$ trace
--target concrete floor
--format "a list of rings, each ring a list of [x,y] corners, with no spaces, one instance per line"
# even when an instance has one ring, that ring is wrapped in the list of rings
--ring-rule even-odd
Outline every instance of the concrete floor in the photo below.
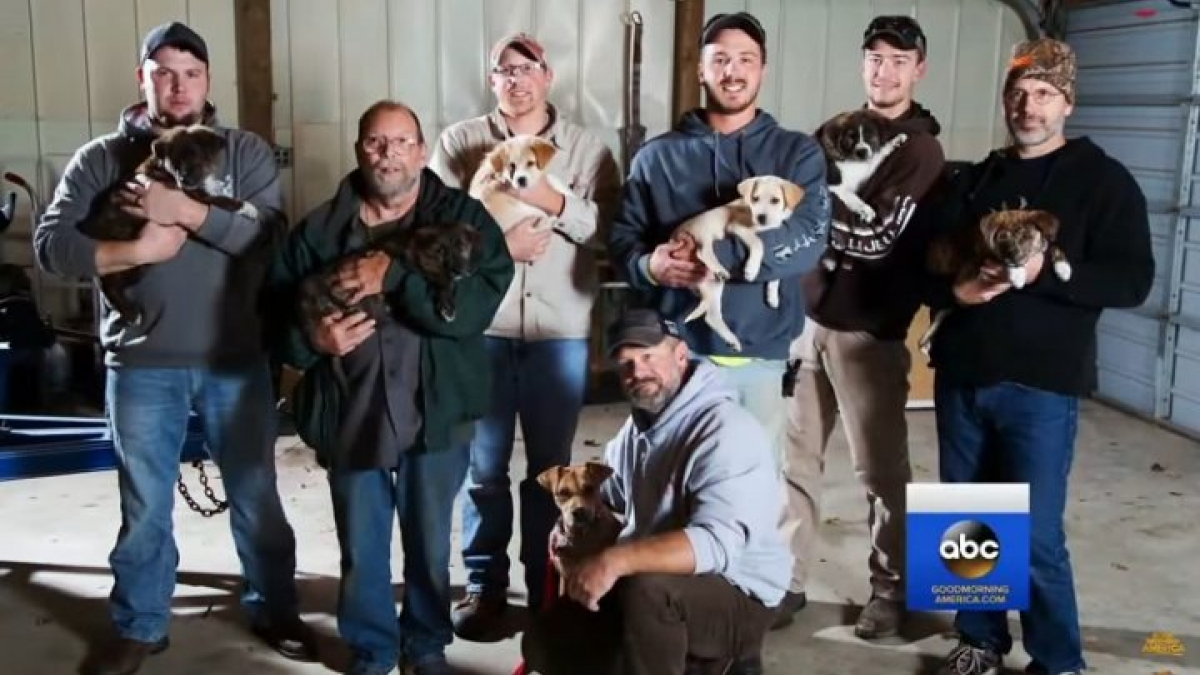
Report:
[[[1089,403],[1082,418],[1067,524],[1076,575],[1091,672],[1119,675],[1200,675],[1200,575],[1195,572],[1200,550],[1196,519],[1200,507],[1195,477],[1200,476],[1200,445],[1107,408]],[[111,582],[105,562],[118,526],[115,474],[106,472],[0,484],[0,674],[73,673],[86,653],[89,638],[108,635],[105,599]],[[287,437],[279,445],[280,488],[298,539],[300,580],[305,615],[323,635],[323,664],[294,665],[264,648],[240,628],[235,596],[238,570],[225,516],[206,520],[177,505],[176,521],[181,559],[170,650],[149,660],[142,673],[197,674],[255,672],[265,674],[342,672],[348,655],[338,641],[334,619],[338,551],[324,477],[306,449]],[[849,471],[845,443],[838,432],[828,465],[825,520],[810,605],[792,626],[769,636],[766,657],[769,674],[860,675],[926,673],[953,644],[946,615],[919,615],[911,621],[907,635],[888,644],[868,644],[853,638],[850,626],[867,595],[865,503]],[[448,650],[451,661],[473,675],[509,675],[517,661],[517,640],[485,645],[457,642]],[[625,412],[621,406],[589,407],[578,437],[577,459],[598,457],[602,441],[614,432]],[[911,438],[917,481],[932,481],[936,463],[932,412],[910,412]],[[1154,632],[1167,632],[1184,644],[1183,656],[1144,656],[1144,641]],[[1009,661],[1015,674],[1027,662],[1018,645]],[[462,584],[464,573],[457,558],[451,571],[454,584]],[[401,567],[397,543],[394,568]]]

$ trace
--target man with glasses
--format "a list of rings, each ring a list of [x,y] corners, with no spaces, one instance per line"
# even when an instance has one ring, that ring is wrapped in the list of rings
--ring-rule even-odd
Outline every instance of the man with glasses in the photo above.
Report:
[[[449,576],[452,506],[468,468],[467,444],[473,423],[486,411],[488,364],[481,337],[511,280],[513,266],[498,226],[477,201],[443,183],[426,166],[426,147],[419,120],[410,108],[394,101],[380,101],[361,115],[355,149],[359,167],[343,179],[332,199],[319,206],[296,227],[274,262],[268,282],[268,300],[281,312],[285,333],[278,342],[280,360],[305,371],[296,399],[296,420],[328,472],[342,561],[338,609],[338,629],[352,651],[351,675],[381,675],[392,672],[401,658],[419,675],[449,673],[443,650],[452,640]],[[378,252],[347,258],[347,254],[367,251],[416,223],[464,222],[480,230],[475,270],[455,282],[453,321],[445,320],[435,306],[428,282],[406,263]],[[299,285],[309,275],[330,273],[331,266],[337,275],[335,285],[353,302],[382,293],[388,311],[376,321],[360,311],[327,316],[315,326],[295,313]],[[404,561],[404,608],[397,622],[391,575],[392,519],[398,514]],[[340,359],[340,372],[334,376],[333,359]]]
[[[867,108],[887,117],[909,138],[858,192],[877,214],[868,222],[836,199],[825,261],[805,278],[808,316],[804,331],[791,347],[795,386],[788,404],[788,428],[784,467],[788,488],[788,512],[784,530],[790,533],[795,564],[791,586],[776,628],[790,624],[794,612],[806,605],[806,585],[815,554],[825,454],[831,434],[839,415],[846,434],[855,474],[866,489],[870,542],[869,570],[872,595],[855,622],[854,633],[863,640],[896,636],[905,614],[905,492],[911,478],[906,419],[911,359],[905,341],[911,323],[923,300],[925,257],[934,222],[917,209],[943,173],[944,156],[936,136],[941,128],[932,114],[914,100],[914,90],[928,68],[926,36],[913,18],[904,15],[875,17],[863,34],[862,76]]]
[[[489,81],[498,105],[491,113],[455,124],[443,132],[431,158],[431,166],[449,186],[468,186],[485,155],[497,144],[515,135],[536,135],[552,143],[557,150],[547,170],[571,190],[566,195],[553,189],[545,178],[524,189],[511,188],[513,195],[545,213],[510,227],[504,238],[517,265],[512,285],[486,333],[485,343],[494,377],[490,411],[477,425],[463,507],[463,558],[468,574],[467,594],[454,610],[455,631],[460,638],[484,641],[499,639],[509,583],[508,545],[513,531],[514,510],[509,474],[517,420],[523,431],[526,465],[519,488],[521,555],[530,609],[541,606],[547,559],[546,543],[558,514],[552,496],[535,481],[544,469],[568,464],[587,381],[591,317],[598,286],[596,251],[605,238],[620,191],[620,172],[608,147],[591,133],[567,119],[546,98],[555,77],[541,44],[527,34],[514,34],[499,40],[491,50]]]
[[[1085,137],[1067,140],[1063,131],[1075,100],[1075,57],[1068,44],[1045,38],[1018,44],[1004,80],[1003,106],[1013,145],[996,151],[955,179],[954,201],[944,217],[953,227],[974,228],[988,213],[1021,203],[1053,214],[1061,223],[1055,239],[1071,266],[1069,280],[1060,279],[1040,252],[1026,264],[1027,284],[1012,288],[1003,269],[987,268],[975,279],[944,279],[930,305],[951,310],[932,343],[941,480],[948,483],[1012,482],[1029,484],[1031,589],[1029,609],[1020,613],[1024,646],[1032,661],[1025,671],[1041,675],[1076,675],[1085,669],[1072,571],[1063,523],[1081,398],[1095,389],[1096,325],[1103,308],[1141,306],[1150,291],[1155,268],[1144,195],[1127,169]],[[940,675],[993,675],[1002,671],[1002,656],[1013,648],[1005,611],[959,611],[955,623],[961,640],[939,669]]]

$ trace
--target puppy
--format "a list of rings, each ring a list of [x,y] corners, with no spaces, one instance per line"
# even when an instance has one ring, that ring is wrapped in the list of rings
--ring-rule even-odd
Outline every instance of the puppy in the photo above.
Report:
[[[881,114],[864,108],[838,114],[823,124],[815,134],[825,154],[827,165],[827,181],[831,192],[865,223],[871,223],[876,217],[875,210],[857,194],[885,160],[907,140],[907,135],[896,130],[892,122]],[[837,249],[837,240],[876,236],[875,230],[835,220],[832,224],[831,245]],[[831,254],[821,258],[825,268],[831,270],[837,265]]]
[[[1023,288],[1027,283],[1025,265],[1034,255],[1047,252],[1055,274],[1063,281],[1071,279],[1072,269],[1062,250],[1054,243],[1060,224],[1054,215],[1045,211],[1027,209],[1023,198],[1017,208],[994,211],[983,218],[977,228],[962,228],[936,240],[931,244],[928,263],[931,271],[942,276],[952,276],[956,282],[976,278],[985,265],[998,265],[1005,268],[1008,282],[1016,289]],[[929,358],[933,336],[950,310],[941,310],[919,341],[920,350]]]
[[[738,238],[749,248],[743,276],[748,281],[753,281],[759,272],[764,254],[764,247],[758,233],[780,227],[801,201],[805,193],[803,188],[787,180],[772,175],[744,179],[738,186],[739,198],[725,205],[708,210],[686,221],[677,227],[671,238],[690,237],[696,244],[698,257],[714,275],[700,283],[697,289],[701,301],[684,321],[690,322],[703,316],[706,322],[734,351],[741,351],[741,343],[723,319],[721,302],[725,282],[731,276],[716,257],[713,243],[731,233]],[[779,306],[778,279],[767,284],[765,300],[771,308]]]
[[[217,173],[224,165],[226,141],[216,130],[202,125],[167,128],[151,143],[150,153],[134,172],[132,179],[144,184],[152,180],[183,192],[196,201],[256,218],[258,213],[253,204],[221,195],[223,184]],[[146,223],[144,219],[133,216],[121,209],[119,204],[109,201],[98,216],[81,224],[80,232],[98,241],[131,241],[137,239]],[[141,327],[144,320],[143,312],[127,295],[127,290],[141,278],[143,267],[136,267],[121,272],[100,276],[99,283],[101,292],[110,306],[131,326]]]
[[[537,476],[538,483],[552,494],[560,511],[560,516],[550,536],[549,547],[559,580],[558,596],[563,594],[562,580],[566,578],[570,569],[584,558],[596,554],[615,543],[621,529],[621,523],[602,500],[601,485],[613,475],[613,469],[605,464],[590,462],[580,465],[551,467]]]
[[[473,177],[469,191],[470,195],[480,201],[505,232],[518,222],[531,216],[543,218],[549,214],[513,196],[508,190],[524,189],[536,184],[544,175],[551,187],[564,194],[569,194],[569,188],[547,170],[557,151],[554,145],[545,139],[530,135],[517,135],[497,144],[484,158]]]

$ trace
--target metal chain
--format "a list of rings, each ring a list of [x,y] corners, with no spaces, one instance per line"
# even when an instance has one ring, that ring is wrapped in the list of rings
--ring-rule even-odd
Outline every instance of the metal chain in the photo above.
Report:
[[[198,459],[192,462],[192,466],[199,472],[199,480],[205,495],[216,507],[211,509],[199,506],[193,498],[183,481],[182,474],[177,479],[178,491],[191,509],[206,518],[223,513],[228,507],[228,501],[219,500],[210,486],[208,477],[204,469],[203,461]]]

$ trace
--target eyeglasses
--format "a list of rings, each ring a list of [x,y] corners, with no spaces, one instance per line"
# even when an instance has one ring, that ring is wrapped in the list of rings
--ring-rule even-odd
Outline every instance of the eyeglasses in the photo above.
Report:
[[[515,64],[507,66],[497,66],[492,68],[492,74],[508,78],[523,77],[528,77],[542,69],[542,64],[538,62],[524,62],[526,63]]]
[[[1063,96],[1062,92],[1052,89],[1041,88],[1031,91],[1027,91],[1019,89],[1011,89],[1003,94],[1003,98],[1005,102],[1011,105],[1017,105],[1023,102],[1027,96],[1034,104],[1041,106],[1045,105],[1059,96]]]
[[[372,135],[364,138],[361,142],[363,148],[370,153],[381,156],[386,155],[392,146],[397,147],[399,154],[404,155],[411,154],[421,144],[420,140],[413,136],[401,136],[392,138]]]

